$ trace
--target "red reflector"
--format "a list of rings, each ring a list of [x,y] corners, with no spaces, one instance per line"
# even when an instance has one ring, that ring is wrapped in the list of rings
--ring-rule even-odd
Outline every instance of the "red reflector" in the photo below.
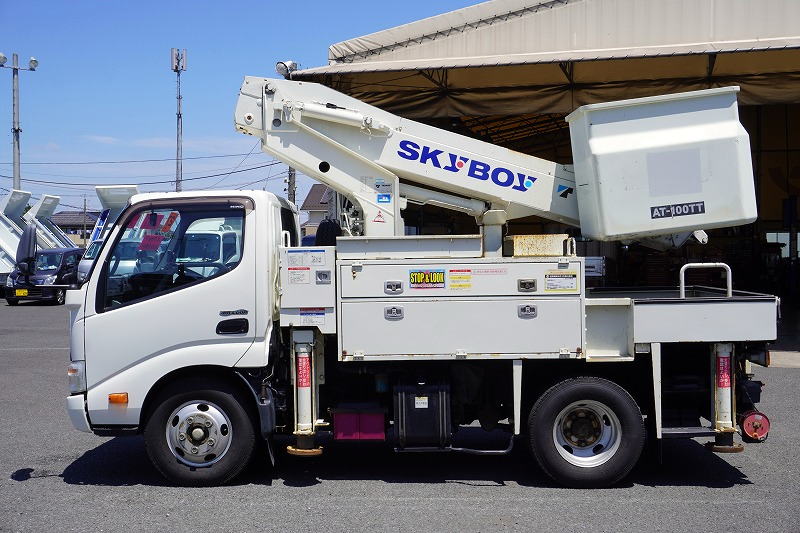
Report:
[[[741,428],[743,433],[752,440],[760,442],[765,440],[767,438],[770,428],[770,422],[767,416],[760,412],[754,411],[748,411],[743,414],[741,420]]]

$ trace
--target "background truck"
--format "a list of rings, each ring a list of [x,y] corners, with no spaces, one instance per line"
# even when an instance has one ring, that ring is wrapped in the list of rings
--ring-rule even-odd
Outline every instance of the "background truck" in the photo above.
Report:
[[[623,478],[637,462],[647,439],[712,437],[717,451],[736,451],[737,423],[745,440],[762,441],[770,430],[768,418],[756,408],[762,384],[753,380],[749,362],[768,363],[767,342],[776,339],[777,298],[734,290],[731,271],[723,264],[688,264],[674,288],[586,290],[584,261],[569,235],[506,236],[503,227],[508,219],[536,215],[578,227],[583,235],[598,240],[638,241],[654,247],[678,246],[688,238],[706,239],[702,229],[746,224],[756,217],[748,138],[738,121],[735,87],[586,106],[569,115],[575,166],[560,165],[401,118],[317,84],[246,77],[235,112],[237,130],[260,138],[263,150],[332,187],[344,197],[339,221],[343,235],[331,242],[299,247],[297,207],[264,191],[152,193],[134,195],[105,240],[85,283],[66,296],[72,322],[67,408],[75,428],[101,435],[142,434],[155,467],[175,484],[223,484],[245,469],[262,440],[271,458],[276,435],[289,435],[291,455],[319,455],[322,433],[340,441],[387,441],[399,452],[508,454],[517,440],[525,440],[542,469],[558,482],[575,487],[607,486]],[[479,226],[478,234],[404,236],[403,210],[412,201],[473,214]],[[178,261],[195,227],[228,228],[237,235],[239,253],[225,260]],[[116,250],[133,240],[164,257],[153,270],[111,275]],[[726,272],[727,288],[685,286],[683,273],[689,268],[720,268]],[[459,436],[471,425],[508,435],[497,449],[464,445]]]

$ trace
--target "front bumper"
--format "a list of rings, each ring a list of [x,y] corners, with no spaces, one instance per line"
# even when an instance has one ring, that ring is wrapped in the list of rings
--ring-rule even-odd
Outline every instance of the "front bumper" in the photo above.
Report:
[[[59,290],[49,286],[41,285],[40,286],[26,287],[5,287],[5,293],[4,295],[6,299],[25,300],[50,300],[55,299],[57,290]],[[16,296],[16,289],[28,289],[28,296]]]
[[[86,412],[85,403],[85,394],[77,394],[66,397],[66,407],[72,424],[75,429],[85,432],[92,432]]]

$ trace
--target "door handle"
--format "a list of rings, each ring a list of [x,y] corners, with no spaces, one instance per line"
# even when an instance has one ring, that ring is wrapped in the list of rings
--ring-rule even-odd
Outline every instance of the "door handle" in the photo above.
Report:
[[[245,334],[249,332],[249,323],[247,318],[237,318],[235,319],[230,319],[221,321],[217,324],[216,333],[220,335]]]

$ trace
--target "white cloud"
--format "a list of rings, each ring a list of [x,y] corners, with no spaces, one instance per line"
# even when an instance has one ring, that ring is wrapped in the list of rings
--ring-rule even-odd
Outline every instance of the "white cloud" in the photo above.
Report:
[[[201,137],[199,138],[184,138],[183,143],[183,147],[184,151],[191,151],[204,152],[208,154],[237,153],[247,153],[255,141],[251,138],[209,137]],[[136,139],[130,142],[134,146],[149,148],[167,148],[174,149],[176,142],[175,137],[152,137]]]
[[[174,138],[156,137],[150,138],[144,138],[132,140],[130,144],[134,146],[152,148],[165,148],[174,147],[176,142]],[[186,143],[184,140],[184,147]]]
[[[115,137],[110,136],[98,135],[84,135],[83,138],[90,141],[102,144],[116,144],[122,141]]]

